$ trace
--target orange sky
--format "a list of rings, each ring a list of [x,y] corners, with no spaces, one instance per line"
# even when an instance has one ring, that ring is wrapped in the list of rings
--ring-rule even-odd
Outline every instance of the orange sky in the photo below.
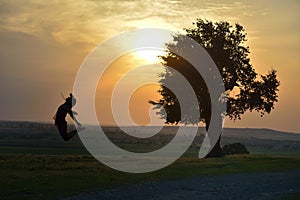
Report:
[[[144,27],[155,27],[181,31],[185,27],[191,27],[196,18],[205,18],[211,20],[226,20],[233,23],[237,22],[245,27],[251,52],[251,61],[258,73],[265,73],[272,67],[276,69],[281,83],[279,95],[279,102],[271,114],[261,119],[257,113],[246,114],[241,120],[234,123],[227,120],[225,126],[236,127],[250,127],[269,128],[300,133],[300,127],[298,118],[300,93],[298,88],[300,81],[298,77],[300,73],[300,41],[299,37],[300,29],[299,14],[300,4],[298,0],[276,1],[235,1],[231,0],[227,1],[214,0],[210,1],[193,0],[185,1],[170,0],[160,1],[147,0],[139,1],[120,1],[114,0],[92,1],[77,0],[55,1],[32,0],[26,1],[10,0],[12,1],[0,1],[0,80],[1,102],[0,120],[50,121],[57,107],[62,100],[58,93],[62,92],[67,95],[72,89],[76,74],[83,60],[96,45],[114,35],[127,30]],[[149,98],[144,94],[154,95],[148,89],[143,88],[135,93],[131,102],[141,102],[132,114],[133,119],[137,121],[150,120],[145,112],[148,108],[142,97]],[[113,65],[126,66],[126,61],[117,60]],[[136,110],[143,110],[141,117]],[[142,60],[142,55],[134,57]],[[105,123],[110,123],[108,117]],[[128,67],[133,63],[127,63]]]

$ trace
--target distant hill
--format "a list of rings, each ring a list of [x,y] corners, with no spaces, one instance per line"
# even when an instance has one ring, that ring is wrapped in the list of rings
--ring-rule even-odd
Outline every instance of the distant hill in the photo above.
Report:
[[[54,125],[49,123],[24,122],[14,121],[0,121],[0,147],[8,146],[16,147],[21,146],[31,146],[43,148],[61,147],[62,148],[68,147],[69,148],[78,148],[82,149],[84,148],[78,136],[66,144],[60,137]],[[224,145],[239,142],[244,144],[247,148],[254,149],[258,149],[276,151],[293,151],[300,152],[300,134],[290,133],[267,129],[239,128],[224,128],[221,143]],[[127,143],[154,144],[165,145],[170,142],[176,133],[178,127],[174,126],[167,126],[159,133],[149,138],[138,138],[127,135],[118,127],[109,126],[102,127],[106,134],[110,139],[113,142],[117,144]],[[138,127],[129,127],[120,127],[128,133],[133,132],[137,135],[140,134],[142,135],[152,131],[158,127],[143,127],[143,131]],[[197,135],[192,146],[199,146],[203,141],[205,129],[200,127]],[[189,135],[189,127],[187,127],[185,135]]]
[[[262,139],[283,140],[287,140],[300,141],[300,133],[291,133],[287,132],[268,129],[246,128],[223,128],[223,136],[228,137],[232,137],[250,139],[254,138],[257,139]],[[43,136],[46,136],[49,131],[51,132],[56,130],[54,124],[50,123],[31,122],[27,121],[0,121],[0,128],[9,128],[20,129],[24,130],[20,132],[15,132],[15,136],[20,135],[29,134],[32,136],[37,136],[37,131],[33,131],[34,129],[39,130],[44,129]],[[176,134],[177,130],[177,126],[166,126],[166,128],[160,133],[165,134]],[[122,131],[118,127],[112,126],[104,126],[104,129],[109,132],[117,132]],[[121,128],[129,132],[135,131],[134,132],[138,131],[139,127],[135,127],[125,126]],[[204,128],[200,126],[199,131],[200,134],[204,134]],[[143,127],[147,132],[147,129],[151,130],[156,127]],[[0,131],[0,137],[6,134],[5,131]],[[26,130],[30,130],[30,133],[26,131]]]
[[[282,140],[289,140],[300,141],[300,134],[295,133],[291,133],[280,131],[268,129],[247,128],[246,128],[225,128],[224,131],[224,136],[233,137],[243,138],[252,139],[250,138],[263,139]]]

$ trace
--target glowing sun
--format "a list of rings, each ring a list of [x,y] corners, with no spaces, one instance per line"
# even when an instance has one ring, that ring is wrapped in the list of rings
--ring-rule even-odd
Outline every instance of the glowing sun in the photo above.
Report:
[[[135,51],[135,55],[136,54],[138,58],[150,63],[159,63],[160,61],[159,57],[157,56],[163,55],[164,52],[159,50],[141,49],[143,50],[139,50]]]

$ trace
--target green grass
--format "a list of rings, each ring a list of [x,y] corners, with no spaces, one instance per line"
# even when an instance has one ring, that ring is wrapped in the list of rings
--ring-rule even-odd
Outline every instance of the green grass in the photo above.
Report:
[[[0,154],[0,193],[2,198],[7,199],[51,199],[83,192],[114,187],[121,185],[133,184],[138,182],[185,178],[185,177],[206,176],[211,176],[221,174],[241,173],[250,172],[300,170],[300,158],[291,157],[279,157],[252,155],[242,156],[230,156],[223,158],[200,159],[193,157],[183,157],[171,165],[163,169],[154,172],[141,174],[130,174],[117,171],[105,166],[90,156],[86,155],[51,155],[9,154]]]
[[[298,150],[291,151],[293,150],[285,151],[279,151],[269,150],[258,148],[247,148],[249,152],[251,152],[252,155],[259,155],[268,156],[291,157],[300,157],[300,151]]]
[[[225,174],[256,172],[300,170],[300,151],[295,151],[277,152],[269,151],[264,148],[252,148],[248,149],[252,154],[243,156],[229,156],[224,158],[200,159],[196,158],[199,149],[191,148],[176,162],[165,168],[154,172],[141,174],[132,174],[120,172],[103,165],[92,157],[89,154],[78,138],[76,138],[66,143],[57,137],[57,130],[53,127],[52,129],[36,128],[6,128],[0,127],[1,136],[0,141],[0,199],[41,199],[45,200],[72,195],[84,192],[115,187],[117,186],[134,184],[139,182],[177,179],[189,177],[210,176]],[[125,144],[121,143],[119,147],[135,152],[148,152],[161,147],[163,145],[151,144]],[[286,199],[299,199],[299,193],[282,196]]]
[[[0,154],[23,154],[42,155],[89,155],[88,151],[84,148],[73,148],[53,147],[33,147],[21,146],[17,147],[11,146],[0,146]]]

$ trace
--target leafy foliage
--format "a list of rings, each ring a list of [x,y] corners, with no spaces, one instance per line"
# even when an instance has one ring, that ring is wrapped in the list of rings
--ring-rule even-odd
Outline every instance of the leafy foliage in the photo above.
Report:
[[[227,110],[226,114],[229,118],[234,120],[239,119],[247,110],[252,111],[258,111],[262,117],[266,113],[270,113],[278,99],[277,91],[280,84],[277,78],[277,73],[273,68],[265,75],[258,75],[250,62],[249,54],[250,50],[248,46],[245,46],[246,38],[246,34],[244,28],[238,24],[232,25],[227,22],[214,22],[199,19],[194,23],[195,27],[185,29],[186,35],[192,38],[205,48],[217,66],[223,80],[226,93],[227,105]],[[186,60],[170,50],[175,48],[177,52],[183,51],[186,47],[184,46],[182,36],[178,34],[173,36],[173,41],[167,44],[167,50],[166,55],[160,57],[165,68],[165,71],[160,76],[161,89],[159,91],[162,97],[158,102],[149,101],[156,106],[161,117],[166,119],[166,123],[172,123],[196,124],[200,121],[204,122],[209,126],[211,111],[211,103],[209,91],[202,77],[192,65]],[[199,105],[191,105],[191,109],[200,109],[200,119],[196,119],[191,116],[186,116],[181,120],[180,106],[176,96],[166,87],[169,83],[176,82],[176,77],[179,72],[182,75],[189,81],[197,96]]]

